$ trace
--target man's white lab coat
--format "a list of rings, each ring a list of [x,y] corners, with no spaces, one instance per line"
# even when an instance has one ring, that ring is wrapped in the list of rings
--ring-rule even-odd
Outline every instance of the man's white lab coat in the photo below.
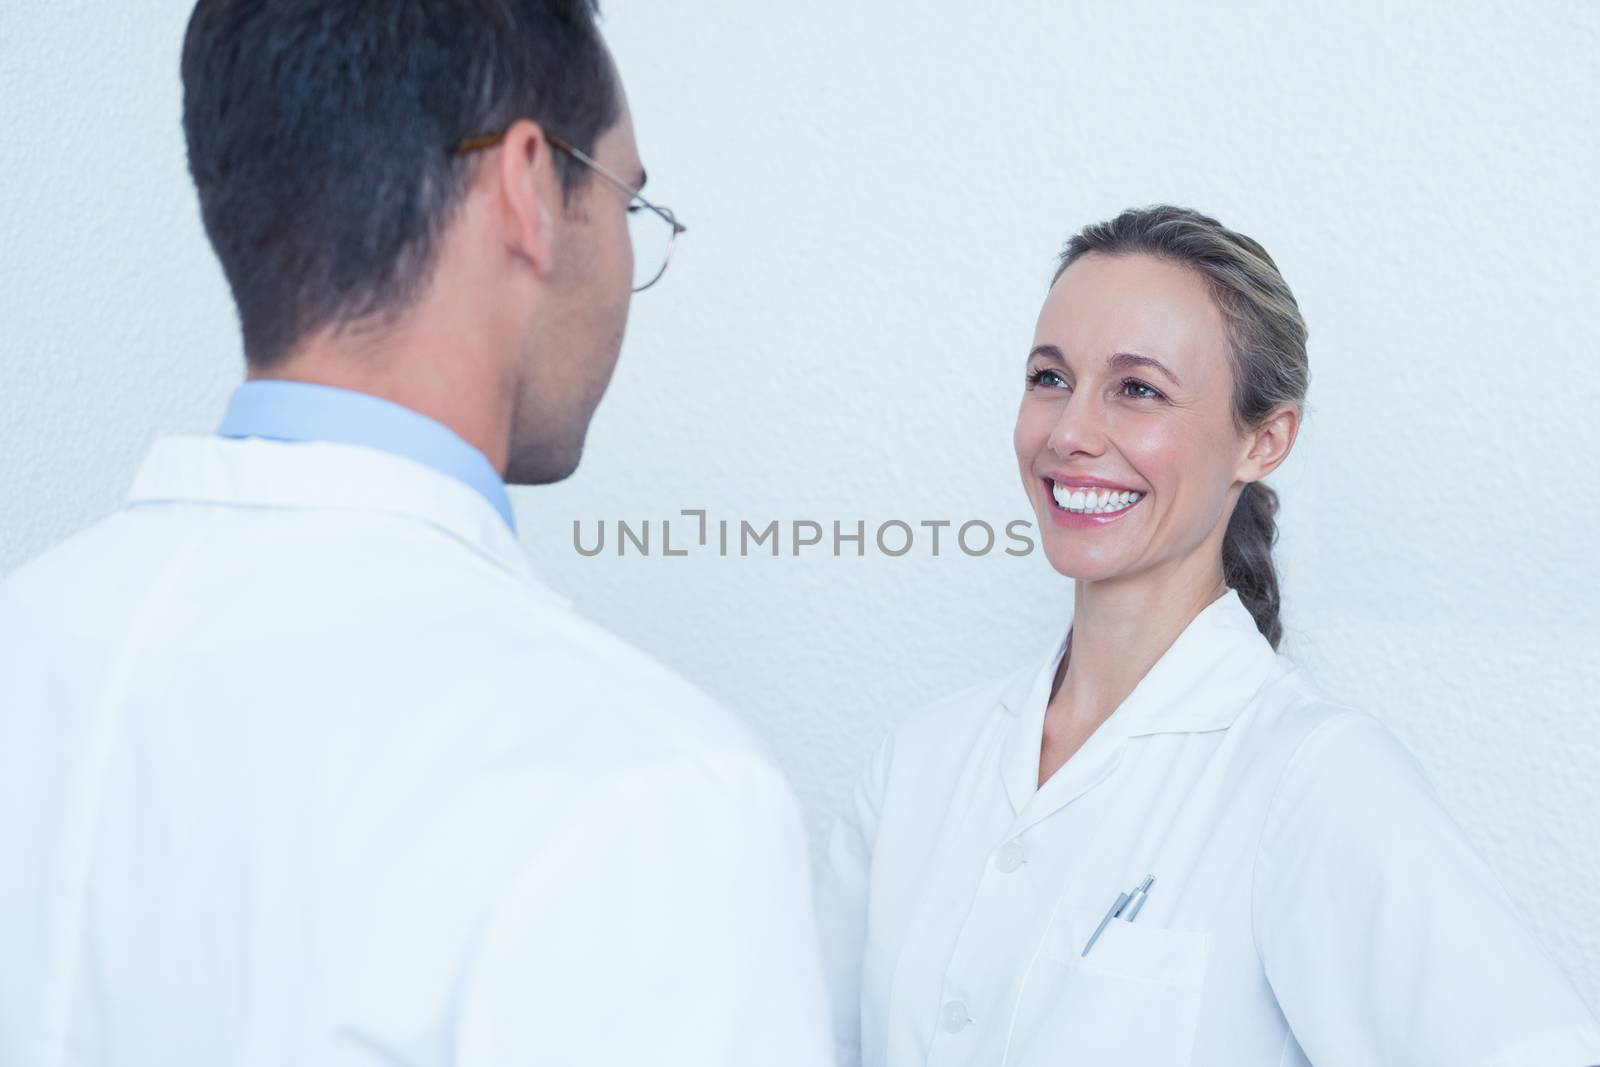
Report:
[[[157,443],[138,475],[129,506],[0,582],[0,1064],[47,1065],[389,1064],[818,1065],[828,1058],[801,823],[788,785],[739,725],[681,678],[579,618],[534,579],[512,534],[485,498],[447,476],[380,451],[344,445],[180,437]]]

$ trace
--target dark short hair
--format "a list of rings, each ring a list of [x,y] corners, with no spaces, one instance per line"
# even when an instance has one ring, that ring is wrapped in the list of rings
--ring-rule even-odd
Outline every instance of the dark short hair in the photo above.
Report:
[[[620,116],[620,88],[597,26],[597,0],[199,0],[189,20],[181,61],[189,168],[198,192],[203,222],[236,301],[246,358],[258,368],[279,361],[301,338],[330,324],[398,314],[419,296],[431,275],[438,239],[463,197],[473,161],[452,152],[457,141],[531,119],[587,153]],[[591,179],[559,152],[555,157],[565,194]]]

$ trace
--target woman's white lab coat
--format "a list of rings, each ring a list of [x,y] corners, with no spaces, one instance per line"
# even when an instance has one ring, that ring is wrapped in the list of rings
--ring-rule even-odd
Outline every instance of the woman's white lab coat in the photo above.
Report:
[[[1600,1062],[1600,1028],[1433,794],[1414,760],[1376,719],[1330,704],[1263,639],[1232,590],[1201,612],[1112,716],[1042,788],[1037,787],[1044,708],[1065,641],[1012,677],[958,694],[902,726],[882,746],[831,839],[819,903],[842,1063],[872,1067],[1065,1065],[1260,1067],[1313,1063],[1335,1067],[1445,1065],[1576,1067]],[[1085,956],[1083,950],[1115,900],[1153,874],[1148,900],[1133,922],[1111,920]]]

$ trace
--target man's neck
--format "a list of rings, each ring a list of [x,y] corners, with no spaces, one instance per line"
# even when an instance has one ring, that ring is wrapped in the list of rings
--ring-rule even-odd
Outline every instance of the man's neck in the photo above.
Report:
[[[250,369],[247,379],[299,381],[342,388],[371,395],[405,407],[443,424],[482,453],[502,478],[506,475],[511,418],[509,392],[481,371],[482,361],[472,359],[468,349],[460,344],[424,343],[415,338],[398,339],[390,336],[382,345],[334,342],[322,337],[314,338],[268,369]]]

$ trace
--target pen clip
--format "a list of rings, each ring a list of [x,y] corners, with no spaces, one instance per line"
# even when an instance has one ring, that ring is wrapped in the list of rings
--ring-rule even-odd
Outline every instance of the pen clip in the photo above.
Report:
[[[1130,899],[1131,894],[1123,891],[1118,897],[1094,931],[1081,953],[1080,958],[1086,957],[1088,953],[1111,920],[1117,916]]]
[[[1154,875],[1148,875],[1134,891],[1120,893],[1118,897],[1094,931],[1079,957],[1085,957],[1113,918],[1122,918],[1131,923],[1141,909],[1155,880]]]

